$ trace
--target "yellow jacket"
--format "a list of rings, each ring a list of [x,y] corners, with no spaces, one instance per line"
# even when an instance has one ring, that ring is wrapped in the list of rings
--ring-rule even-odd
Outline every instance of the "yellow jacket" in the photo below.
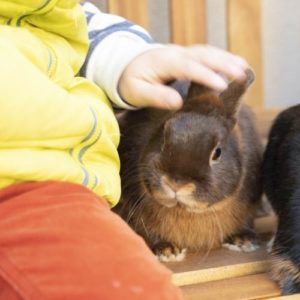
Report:
[[[81,7],[76,0],[1,0],[0,5],[0,67],[0,187],[5,187],[20,182],[54,180],[68,181],[83,184],[108,200],[111,205],[117,204],[120,194],[119,161],[116,149],[119,141],[119,130],[110,105],[105,95],[99,87],[83,78],[76,76],[85,59],[88,47],[86,20]]]

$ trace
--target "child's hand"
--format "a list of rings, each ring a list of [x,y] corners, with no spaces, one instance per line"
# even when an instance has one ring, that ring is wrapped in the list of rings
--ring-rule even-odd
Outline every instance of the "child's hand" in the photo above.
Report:
[[[122,98],[130,104],[137,107],[144,107],[149,106],[167,109],[177,109],[181,107],[182,103],[181,97],[177,91],[163,84],[175,79],[189,80],[204,84],[218,91],[222,91],[227,88],[227,83],[218,73],[222,74],[231,79],[243,79],[245,75],[244,71],[248,66],[245,60],[226,51],[209,46],[201,45],[186,47],[172,45],[162,48],[150,50],[136,57],[125,69],[119,81],[119,92]]]

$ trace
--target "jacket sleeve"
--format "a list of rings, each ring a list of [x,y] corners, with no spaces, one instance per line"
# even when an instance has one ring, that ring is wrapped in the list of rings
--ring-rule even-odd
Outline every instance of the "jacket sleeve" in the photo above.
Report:
[[[109,14],[102,13],[99,9],[89,2],[82,3],[87,18],[90,46],[86,60],[81,70],[81,75],[94,82],[104,90],[111,101],[118,107],[128,109],[134,109],[134,107],[125,102],[120,96],[117,89],[119,79],[123,71],[130,61],[140,54],[152,49],[162,47],[158,44],[155,44],[149,34],[142,28],[118,16]]]

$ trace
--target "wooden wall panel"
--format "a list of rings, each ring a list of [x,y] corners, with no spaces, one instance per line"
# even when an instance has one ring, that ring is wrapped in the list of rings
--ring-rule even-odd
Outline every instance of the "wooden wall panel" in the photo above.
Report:
[[[214,46],[227,50],[227,41],[228,43],[227,36],[228,32],[227,31],[227,0],[206,0],[206,9],[207,39],[207,43]]]
[[[170,41],[170,5],[169,0],[148,0],[149,30],[150,33],[154,40],[160,43],[169,43]]]
[[[102,1],[96,0],[89,0],[89,2],[93,3],[95,5],[103,12],[107,12],[107,5],[108,0],[100,0]]]
[[[256,74],[256,80],[247,94],[246,101],[249,104],[253,106],[263,106],[263,92],[262,47],[261,34],[262,30],[261,25],[261,0],[228,0],[228,42],[229,50],[236,54],[243,56],[253,68]]]
[[[122,16],[131,21],[147,29],[148,29],[149,25],[148,14],[148,9],[147,0],[109,0],[108,3],[108,9],[110,13],[115,14]]]
[[[205,0],[171,0],[171,37],[172,42],[177,43],[183,45],[187,45],[197,43],[206,43],[206,17]]]

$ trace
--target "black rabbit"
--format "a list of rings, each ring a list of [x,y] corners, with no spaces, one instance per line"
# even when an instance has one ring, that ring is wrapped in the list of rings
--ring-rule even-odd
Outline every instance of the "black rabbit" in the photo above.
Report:
[[[264,190],[278,217],[278,227],[273,246],[271,256],[272,254],[272,276],[279,284],[284,295],[300,292],[300,104],[286,110],[279,114],[275,121],[270,131],[268,144],[264,155],[263,174]]]
[[[193,250],[209,249],[219,247],[223,244],[237,241],[236,250],[251,251],[255,249],[254,244],[244,242],[242,235],[251,224],[254,212],[261,196],[261,184],[260,171],[262,159],[262,146],[255,130],[251,110],[241,102],[241,98],[254,78],[254,74],[249,69],[247,78],[242,82],[232,82],[226,91],[218,95],[209,89],[197,84],[191,84],[186,101],[179,111],[173,112],[151,109],[127,112],[120,117],[121,141],[119,150],[121,159],[122,199],[116,210],[146,241],[161,260],[179,260],[184,257],[185,248]]]

